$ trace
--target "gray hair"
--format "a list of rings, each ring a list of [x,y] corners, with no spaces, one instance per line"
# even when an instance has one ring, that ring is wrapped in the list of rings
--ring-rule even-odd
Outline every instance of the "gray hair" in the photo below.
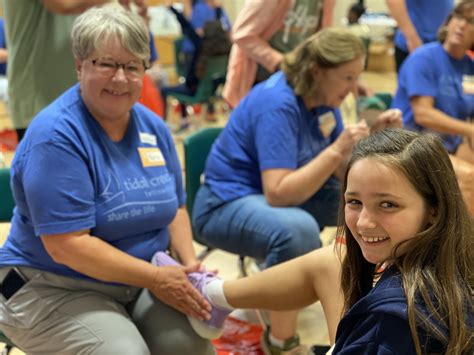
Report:
[[[147,67],[149,64],[150,53],[149,42],[149,35],[148,30],[143,20],[139,15],[127,10],[118,4],[110,4],[100,7],[94,7],[86,11],[75,19],[71,33],[73,55],[77,58],[83,60],[87,58],[106,40],[110,38],[117,38],[125,49],[144,62]]]
[[[330,27],[322,30],[311,36],[301,43],[292,51],[285,55],[282,65],[282,69],[290,85],[294,90],[297,95],[307,95],[312,93],[317,86],[311,74],[312,69],[316,66],[324,69],[335,68],[365,55],[365,48],[361,39],[347,29],[336,27]]]

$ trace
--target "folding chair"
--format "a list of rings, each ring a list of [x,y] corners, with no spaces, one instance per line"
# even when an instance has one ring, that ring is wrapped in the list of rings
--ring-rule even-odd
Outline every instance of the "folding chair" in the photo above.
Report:
[[[13,210],[15,206],[13,197],[10,185],[10,168],[0,168],[0,222],[10,222],[13,215]],[[9,354],[11,349],[16,345],[12,342],[0,331],[0,342],[6,344],[4,349],[0,353],[2,355]]]
[[[201,176],[204,170],[207,157],[214,142],[222,130],[222,127],[204,128],[186,137],[183,142],[184,150],[185,183],[187,199],[187,209],[190,216],[192,215],[192,210],[196,194],[201,184]],[[206,250],[199,255],[199,259],[203,259],[212,252],[212,248],[206,245]]]
[[[219,56],[209,57],[203,77],[199,81],[194,95],[190,95],[182,93],[177,93],[169,92],[166,96],[174,97],[180,104],[189,105],[202,104],[216,101],[219,97],[216,93],[218,86],[225,81],[226,73],[227,71],[228,55],[221,55]]]

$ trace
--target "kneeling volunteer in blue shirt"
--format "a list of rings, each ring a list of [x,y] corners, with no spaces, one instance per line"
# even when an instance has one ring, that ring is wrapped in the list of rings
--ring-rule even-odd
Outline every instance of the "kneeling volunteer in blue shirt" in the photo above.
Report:
[[[73,48],[79,82],[36,116],[17,150],[11,169],[13,191],[16,205],[8,239],[0,251],[0,330],[26,353],[63,354],[175,354],[179,353],[214,354],[212,344],[195,333],[185,316],[208,319],[210,306],[188,280],[187,273],[198,270],[201,266],[195,255],[182,185],[181,171],[171,135],[159,117],[136,102],[140,94],[143,76],[149,62],[149,40],[146,26],[140,17],[116,4],[99,8],[92,8],[77,18],[72,31]],[[155,252],[165,250],[169,245],[185,266],[181,268],[153,266],[149,261]]]

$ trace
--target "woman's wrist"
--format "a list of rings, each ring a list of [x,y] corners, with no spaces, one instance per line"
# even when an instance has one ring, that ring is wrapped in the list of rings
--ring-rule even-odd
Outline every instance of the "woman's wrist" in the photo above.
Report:
[[[331,159],[333,159],[339,163],[340,162],[344,160],[347,154],[346,154],[341,150],[334,146],[334,144],[326,148],[326,152]]]
[[[178,259],[180,263],[184,266],[191,266],[195,264],[200,262],[197,258],[193,248],[192,246],[190,250],[175,250],[177,259]]]

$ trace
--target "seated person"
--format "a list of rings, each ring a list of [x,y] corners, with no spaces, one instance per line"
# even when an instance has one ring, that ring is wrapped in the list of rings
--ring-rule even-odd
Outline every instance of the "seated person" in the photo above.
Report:
[[[222,0],[183,0],[183,14],[198,35],[203,36],[205,22],[216,20],[216,9],[220,8],[221,14],[220,12],[219,20],[225,32],[230,32],[231,28],[230,20],[222,7]],[[195,42],[189,37],[187,33],[183,33],[184,37],[178,58],[186,73],[189,69],[195,52],[197,48]]]
[[[0,330],[26,353],[49,354],[215,354],[211,343],[198,335],[189,324],[186,315],[203,320],[210,318],[210,306],[188,280],[187,273],[200,269],[193,247],[189,218],[186,212],[180,165],[169,130],[155,114],[137,102],[141,90],[142,78],[149,63],[149,40],[147,28],[140,17],[116,4],[87,10],[75,20],[72,31],[73,50],[79,83],[68,90],[35,117],[17,150],[11,169],[13,193],[16,205],[8,238],[0,250]],[[181,268],[159,268],[150,263],[153,253],[170,247],[185,267]]]
[[[471,213],[474,217],[474,125],[472,121],[474,114],[474,88],[472,84],[472,78],[474,74],[474,61],[466,53],[474,46],[474,1],[463,1],[458,4],[449,16],[441,30],[439,41],[424,45],[412,53],[402,66],[398,79],[398,87],[391,106],[400,109],[403,113],[404,126],[408,129],[423,132],[437,132],[442,137],[445,147],[449,153],[461,187],[461,191]]]
[[[161,88],[162,94],[166,103],[167,96],[173,93],[179,93],[189,95],[195,95],[200,79],[204,76],[209,58],[221,55],[228,55],[231,47],[231,43],[227,33],[222,26],[222,10],[219,6],[214,9],[215,13],[215,19],[204,23],[201,35],[196,32],[189,21],[178,11],[171,6],[168,8],[174,13],[181,26],[183,32],[194,44],[195,50],[186,73],[185,82],[176,86],[165,87]],[[188,125],[186,107],[182,104],[181,109],[182,120],[180,128],[186,128]],[[214,112],[214,107],[212,103],[208,103],[208,117],[211,121],[215,121]],[[216,88],[219,83],[215,82]]]
[[[193,226],[198,238],[205,244],[237,254],[264,260],[267,267],[292,259],[320,247],[319,233],[326,226],[335,226],[340,191],[338,180],[354,144],[371,132],[364,122],[344,128],[338,107],[348,93],[355,89],[359,75],[364,67],[365,52],[361,40],[346,29],[327,28],[308,38],[284,58],[282,69],[267,80],[255,86],[230,115],[229,121],[211,149],[205,168],[205,182],[197,193],[192,215]],[[286,351],[301,346],[295,333],[297,312],[270,312],[270,334],[265,343],[271,352]],[[392,124],[402,124],[399,110],[384,112],[373,129]]]

